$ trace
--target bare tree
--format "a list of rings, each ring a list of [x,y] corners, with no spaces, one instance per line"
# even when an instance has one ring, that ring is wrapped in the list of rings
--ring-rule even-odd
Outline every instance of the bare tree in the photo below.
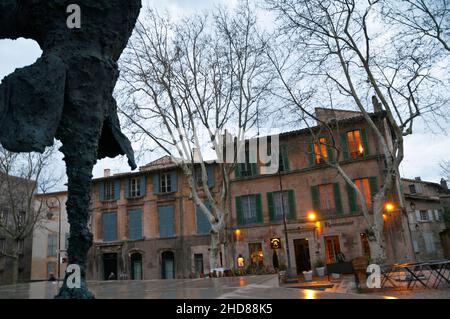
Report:
[[[445,160],[441,162],[440,165],[442,173],[443,174],[445,179],[449,182],[450,182],[450,162],[449,160]]]
[[[56,147],[49,148],[42,154],[35,153],[21,154],[9,152],[0,147],[0,235],[6,242],[4,249],[0,252],[0,256],[8,257],[12,259],[12,282],[17,284],[19,273],[19,258],[22,251],[25,240],[29,240],[33,235],[34,228],[40,226],[41,222],[46,216],[47,209],[46,204],[35,200],[36,193],[44,193],[55,186],[60,181],[61,177],[55,177],[54,173],[50,170],[50,166]]]
[[[383,3],[383,12],[389,21],[402,30],[399,35],[403,37],[413,38],[416,40],[430,40],[438,45],[450,54],[450,1],[446,0],[404,0],[400,1],[386,0]],[[427,48],[431,48],[429,44]]]
[[[279,94],[281,98],[300,110],[303,120],[314,119],[322,126],[321,132],[312,131],[316,145],[322,143],[317,137],[324,131],[330,137],[325,143],[334,150],[336,161],[332,162],[321,155],[322,159],[337,170],[348,184],[354,189],[361,203],[362,212],[368,226],[368,236],[372,260],[377,263],[383,263],[386,259],[383,216],[384,204],[389,194],[393,193],[400,194],[399,166],[404,156],[404,137],[412,133],[415,120],[422,115],[435,116],[444,103],[438,90],[441,82],[434,78],[431,71],[433,62],[418,42],[408,43],[395,43],[391,41],[396,31],[389,28],[380,17],[380,1],[324,0],[266,0],[267,6],[277,12],[279,24],[278,29],[280,36],[287,44],[283,50],[273,51],[268,54],[278,75],[283,93]],[[329,97],[329,107],[334,105],[351,105],[362,114],[377,142],[385,164],[385,170],[381,186],[372,199],[373,215],[369,212],[363,195],[338,161],[342,160],[343,152],[334,137],[339,131],[339,126],[335,123],[325,123],[316,118],[310,104],[324,103],[323,97]],[[376,117],[371,115],[372,110],[385,112],[385,120],[380,124]],[[404,212],[403,196],[398,196],[399,206]]]
[[[225,261],[231,262],[226,256],[225,246],[229,237],[225,232],[230,216],[231,203],[230,190],[230,177],[235,165],[235,157],[232,162],[218,163],[215,177],[218,185],[216,193],[208,187],[207,164],[205,152],[209,147],[221,155],[224,144],[222,138],[229,132],[236,134],[239,141],[244,140],[244,133],[254,126],[263,110],[260,105],[270,84],[269,67],[265,53],[266,44],[258,30],[255,16],[247,2],[241,2],[235,13],[220,8],[212,18],[197,15],[185,18],[176,23],[171,22],[169,18],[152,10],[146,12],[139,23],[122,61],[122,78],[126,100],[122,102],[123,113],[132,125],[134,133],[155,143],[175,159],[179,159],[178,163],[188,180],[192,200],[208,219],[211,225],[210,270],[217,267],[218,252],[222,250]]]

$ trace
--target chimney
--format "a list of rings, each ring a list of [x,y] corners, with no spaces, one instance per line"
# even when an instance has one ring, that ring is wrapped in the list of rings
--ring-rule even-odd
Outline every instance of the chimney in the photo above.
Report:
[[[380,102],[378,100],[376,96],[372,96],[372,101],[373,107],[375,114],[376,112],[380,112],[382,111],[382,107]]]
[[[421,181],[421,177],[415,177],[416,182],[417,181]]]
[[[111,170],[109,169],[104,169],[104,177],[110,177],[111,175]]]
[[[441,178],[440,184],[444,189],[448,190],[448,186],[446,180],[443,178]]]

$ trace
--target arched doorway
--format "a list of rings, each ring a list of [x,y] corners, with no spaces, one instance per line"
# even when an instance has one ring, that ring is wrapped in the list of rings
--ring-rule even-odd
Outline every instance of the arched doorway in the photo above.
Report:
[[[175,277],[175,262],[174,253],[171,251],[166,251],[162,253],[162,263],[161,267],[162,275],[162,279],[174,279]]]
[[[131,279],[134,280],[141,280],[143,279],[142,272],[142,255],[139,253],[132,253],[130,257],[130,265]]]

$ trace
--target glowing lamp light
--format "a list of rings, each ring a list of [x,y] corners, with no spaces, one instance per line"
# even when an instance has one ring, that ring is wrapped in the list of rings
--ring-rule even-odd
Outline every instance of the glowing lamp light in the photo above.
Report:
[[[310,212],[307,216],[307,218],[311,221],[315,221],[317,219],[317,215],[313,212]]]
[[[364,150],[363,146],[361,144],[358,149],[359,153],[362,154],[363,154]]]
[[[315,224],[316,228],[320,229],[321,228],[321,224],[318,220]]]
[[[389,202],[385,204],[385,209],[389,212],[393,211],[395,207],[392,203]]]
[[[238,238],[241,234],[241,230],[240,229],[236,229],[235,232],[235,234]]]
[[[383,218],[385,222],[387,219],[387,215],[385,214],[383,214]]]

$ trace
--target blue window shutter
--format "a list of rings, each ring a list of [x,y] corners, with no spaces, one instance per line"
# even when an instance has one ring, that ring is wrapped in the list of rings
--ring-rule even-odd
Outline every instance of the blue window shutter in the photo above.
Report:
[[[161,238],[168,237],[173,237],[174,235],[174,208],[173,204],[168,206],[159,206],[158,208],[159,222],[160,236]]]
[[[103,241],[107,242],[109,241],[113,241],[117,240],[117,214],[115,213],[104,213],[102,217],[102,233]]]
[[[159,194],[160,192],[160,174],[158,173],[154,173],[152,177],[153,187],[153,194]]]
[[[146,192],[146,176],[141,176],[139,181],[140,191],[140,196],[145,196]]]
[[[200,207],[197,206],[196,211],[196,215],[197,233],[200,234],[209,234],[211,230],[211,224],[208,219],[200,208]],[[209,209],[210,209],[210,206],[208,205],[205,206]]]
[[[130,240],[138,240],[142,238],[142,215],[141,211],[129,211],[128,216],[128,236]]]
[[[170,171],[171,188],[172,192],[177,192],[177,171],[175,170],[171,172]]]
[[[99,185],[99,189],[100,201],[104,201],[104,184],[105,186],[104,182],[100,182]]]
[[[113,182],[115,183],[114,186],[114,192],[115,192],[114,196],[115,200],[119,200],[120,198],[120,180],[117,180]]]
[[[206,170],[207,168],[208,185],[209,189],[210,188],[214,187],[215,183],[214,168],[214,166],[212,165],[207,165]]]
[[[129,189],[130,179],[126,179],[125,181],[124,179],[125,187],[125,198],[129,198]]]

